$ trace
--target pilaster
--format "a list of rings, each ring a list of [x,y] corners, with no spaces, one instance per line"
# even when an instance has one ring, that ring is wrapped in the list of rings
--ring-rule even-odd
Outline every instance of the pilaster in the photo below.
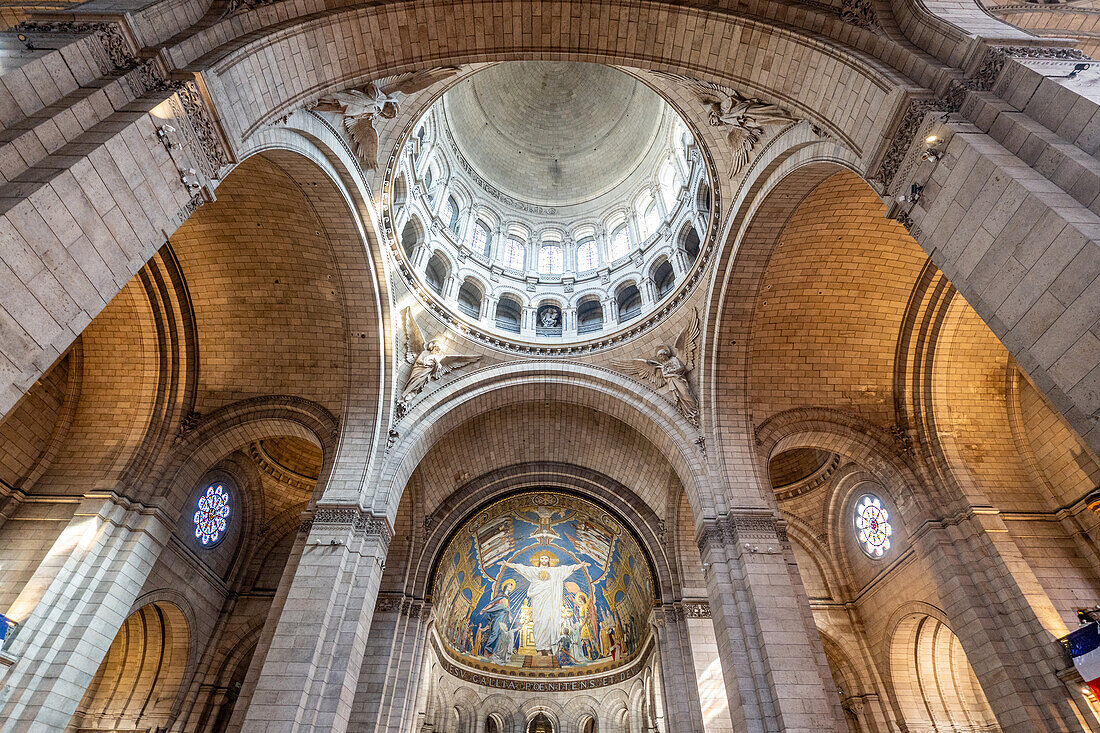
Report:
[[[731,512],[727,517],[704,521],[698,542],[706,574],[710,603],[734,729],[757,733],[844,730],[846,725],[830,678],[819,635],[812,621],[807,599],[796,571],[792,573],[793,561],[783,522],[767,512]]]
[[[355,506],[328,506],[318,508],[310,522],[308,537],[242,727],[249,731],[347,731],[378,589],[392,532],[387,520]]]

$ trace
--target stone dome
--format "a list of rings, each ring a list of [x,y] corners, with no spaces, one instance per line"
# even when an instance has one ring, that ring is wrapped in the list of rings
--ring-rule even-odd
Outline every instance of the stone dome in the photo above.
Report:
[[[683,298],[698,277],[697,261],[711,225],[711,180],[702,152],[684,121],[662,97],[627,72],[595,63],[503,62],[472,73],[450,88],[412,124],[407,140],[387,173],[389,229],[397,236],[408,266],[400,269],[416,293],[451,312],[454,326],[493,345],[525,349],[587,342],[593,347],[612,342],[628,326],[633,334],[654,323],[672,298]]]
[[[448,126],[461,153],[478,173],[504,192],[520,200],[547,206],[577,205],[607,193],[625,180],[639,165],[657,138],[666,106],[657,94],[625,72],[596,63],[540,62],[504,62],[467,78],[445,94],[444,105]]]

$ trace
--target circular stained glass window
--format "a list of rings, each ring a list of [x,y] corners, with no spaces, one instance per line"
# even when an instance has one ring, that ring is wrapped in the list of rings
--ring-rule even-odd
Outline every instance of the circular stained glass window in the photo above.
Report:
[[[864,495],[857,503],[855,510],[855,523],[861,548],[871,557],[877,559],[882,557],[891,546],[890,539],[892,532],[892,527],[889,521],[889,513],[878,497],[871,495]]]
[[[195,537],[201,541],[204,546],[211,546],[217,543],[222,537],[227,527],[231,509],[230,504],[230,498],[223,484],[211,484],[198,499],[196,511],[194,515]]]

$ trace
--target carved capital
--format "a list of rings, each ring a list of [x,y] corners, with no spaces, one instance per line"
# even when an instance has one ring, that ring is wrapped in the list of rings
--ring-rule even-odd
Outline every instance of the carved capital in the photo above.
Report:
[[[708,619],[712,618],[710,603],[706,601],[684,601],[682,605],[684,616],[690,619]]]
[[[336,529],[350,530],[354,536],[361,539],[375,538],[382,544],[383,552],[387,551],[392,535],[387,519],[373,514],[357,507],[330,507],[320,507],[316,510],[306,526],[310,529],[321,525]]]

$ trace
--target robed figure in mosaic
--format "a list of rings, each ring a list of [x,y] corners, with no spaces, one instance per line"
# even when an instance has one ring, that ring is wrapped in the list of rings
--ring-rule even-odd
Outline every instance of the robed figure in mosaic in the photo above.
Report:
[[[539,555],[538,565],[533,567],[519,565],[509,562],[502,563],[502,567],[511,569],[529,582],[527,594],[532,611],[534,642],[536,650],[540,652],[552,653],[560,637],[562,624],[561,613],[565,581],[573,572],[590,566],[587,562],[575,565],[551,566],[549,555]]]

